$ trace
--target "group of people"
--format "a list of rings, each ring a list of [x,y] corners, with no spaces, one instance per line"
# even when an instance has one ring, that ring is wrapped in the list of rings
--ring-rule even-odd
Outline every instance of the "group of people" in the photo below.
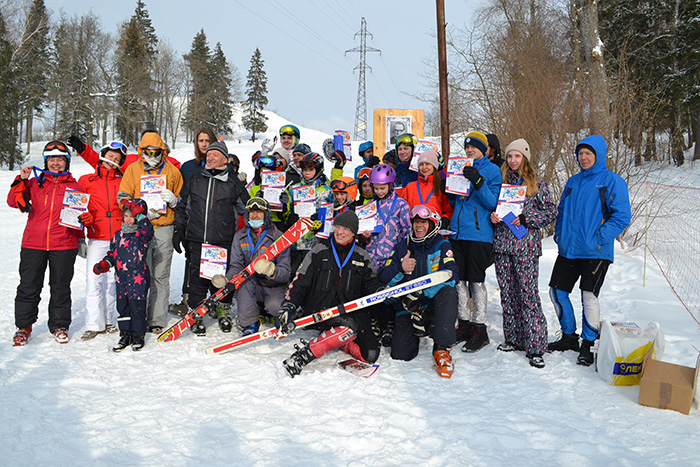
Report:
[[[362,162],[350,177],[345,175],[346,155],[340,150],[326,156],[334,163],[329,181],[324,170],[324,158],[300,141],[300,132],[293,124],[281,127],[278,142],[267,140],[251,158],[256,171],[248,185],[238,161],[208,128],[195,134],[195,158],[181,165],[168,157],[169,149],[156,132],[145,132],[134,156],[119,141],[108,144],[98,153],[74,136],[67,141],[96,171],[75,181],[69,172],[70,152],[63,142],[53,141],[44,148],[45,169],[25,167],[12,185],[7,204],[29,213],[20,256],[20,281],[15,302],[15,345],[25,345],[37,320],[39,297],[47,264],[50,272],[49,328],[58,342],[67,343],[71,315],[70,282],[84,232],[61,223],[60,210],[66,189],[90,194],[88,209],[79,219],[87,234],[86,340],[116,330],[113,312],[116,303],[119,342],[112,350],[142,349],[146,332],[160,333],[166,325],[173,250],[186,253],[182,303],[170,305],[170,312],[182,315],[202,302],[223,281],[242,271],[301,217],[311,217],[314,228],[272,260],[259,259],[254,265],[255,274],[208,312],[225,332],[232,332],[235,314],[240,333],[253,334],[268,322],[285,334],[293,331],[295,318],[339,305],[436,271],[450,270],[452,279],[422,290],[317,324],[318,337],[300,344],[284,364],[291,377],[300,373],[304,366],[337,347],[364,363],[375,363],[382,347],[388,347],[392,358],[409,361],[418,355],[421,337],[432,338],[435,367],[441,378],[453,376],[452,346],[461,341],[464,352],[476,352],[488,344],[486,270],[494,263],[501,296],[504,339],[498,351],[524,351],[532,367],[543,368],[545,351],[578,350],[578,364],[592,364],[591,348],[599,332],[598,296],[613,255],[613,241],[628,226],[631,216],[626,182],[606,168],[607,144],[598,134],[583,139],[574,150],[581,171],[568,180],[557,209],[543,180],[537,176],[528,141],[519,138],[507,146],[502,160],[498,137],[469,131],[463,145],[469,161],[461,173],[469,183],[468,195],[453,194],[446,187],[445,159],[432,149],[413,158],[417,139],[408,133],[397,136],[396,143],[380,160],[370,140],[358,147]],[[554,222],[559,253],[550,281],[550,295],[561,324],[562,338],[549,344],[538,287],[541,229]],[[523,185],[527,192],[521,213],[513,219],[499,217],[495,212],[503,185]],[[376,203],[376,229],[361,231],[356,209],[370,202]],[[579,279],[583,306],[581,343],[569,294]],[[143,179],[161,176],[161,187],[156,194],[143,192]],[[283,175],[284,187],[273,189],[262,181],[271,171]],[[207,334],[203,316],[191,328],[196,335]],[[223,263],[214,267],[206,260],[214,252]]]

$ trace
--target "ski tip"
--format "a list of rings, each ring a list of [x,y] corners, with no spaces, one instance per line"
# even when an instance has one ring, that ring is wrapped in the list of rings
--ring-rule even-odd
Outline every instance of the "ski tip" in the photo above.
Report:
[[[157,337],[157,342],[166,342],[172,340],[173,340],[173,334],[172,330],[167,330],[163,332]]]

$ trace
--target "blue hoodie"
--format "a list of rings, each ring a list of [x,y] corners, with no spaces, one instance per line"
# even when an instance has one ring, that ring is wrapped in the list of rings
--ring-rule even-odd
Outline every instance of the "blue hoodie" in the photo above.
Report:
[[[604,259],[612,262],[614,258],[613,242],[630,223],[631,215],[628,187],[624,179],[606,167],[607,145],[604,138],[598,135],[592,135],[581,140],[576,147],[575,156],[580,167],[578,152],[582,145],[590,146],[596,154],[596,161],[592,167],[570,177],[563,191],[559,205],[554,240],[558,245],[559,255],[569,259]]]

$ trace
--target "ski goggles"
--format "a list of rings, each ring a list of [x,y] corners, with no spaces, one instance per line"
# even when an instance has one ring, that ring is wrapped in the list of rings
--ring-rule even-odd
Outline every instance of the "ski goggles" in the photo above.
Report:
[[[275,167],[275,158],[268,156],[262,156],[264,157],[260,157],[257,161],[257,165],[261,167],[266,167],[271,168]]]
[[[397,148],[400,144],[404,144],[406,145],[415,147],[416,143],[417,145],[417,140],[414,135],[406,133],[406,134],[399,135],[396,139],[396,144]]]
[[[280,130],[280,135],[286,135],[297,136],[297,131],[294,127],[289,125],[284,125]]]
[[[358,176],[358,180],[361,182],[365,180],[369,180],[371,172],[371,168],[364,168],[359,171]]]
[[[144,157],[159,157],[163,154],[163,150],[159,148],[155,149],[146,148],[141,150]]]
[[[333,181],[332,181],[330,185],[332,191],[337,192],[342,192],[346,191],[348,187],[355,186],[357,182],[353,181],[347,184],[346,182],[342,180],[337,179]]]
[[[109,143],[102,147],[102,151],[110,150],[114,150],[119,152],[123,154],[125,157],[127,154],[127,147],[122,143],[118,141],[113,141]]]
[[[411,219],[420,218],[418,219],[430,220],[432,216],[432,211],[427,207],[423,205],[417,205],[412,208],[410,216]]]
[[[66,145],[59,141],[55,141],[48,143],[44,149],[43,156],[45,158],[55,156],[61,156],[65,157],[70,158],[70,152]]]
[[[265,211],[268,209],[267,202],[263,199],[259,197],[250,198],[246,204],[246,208],[248,211],[255,210]]]

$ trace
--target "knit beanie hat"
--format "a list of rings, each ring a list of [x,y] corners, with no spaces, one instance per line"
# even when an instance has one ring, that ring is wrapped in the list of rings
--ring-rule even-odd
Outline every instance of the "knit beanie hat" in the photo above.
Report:
[[[477,131],[471,131],[466,135],[464,143],[464,148],[468,145],[474,146],[482,152],[482,154],[486,154],[488,147],[488,140],[485,134],[481,132]]]
[[[422,153],[421,153],[418,160],[418,164],[425,162],[431,164],[437,172],[439,170],[439,166],[438,153],[433,150],[428,150]]]
[[[513,150],[517,151],[521,153],[526,157],[528,161],[530,161],[531,155],[529,145],[526,140],[521,138],[514,141],[509,144],[506,149],[505,154],[507,158],[508,153]]]
[[[223,141],[215,141],[209,145],[207,149],[207,153],[213,150],[219,151],[220,153],[224,155],[224,157],[228,158],[228,149],[226,145]]]
[[[289,151],[281,147],[278,148],[274,149],[273,154],[278,154],[282,159],[286,161],[288,165],[290,161]]]
[[[501,155],[501,151],[500,142],[498,138],[495,134],[486,134],[488,145],[494,148],[496,155]]]
[[[359,229],[359,220],[355,212],[351,210],[347,210],[337,215],[333,223],[334,226],[342,226],[348,228],[352,233],[356,235]]]

